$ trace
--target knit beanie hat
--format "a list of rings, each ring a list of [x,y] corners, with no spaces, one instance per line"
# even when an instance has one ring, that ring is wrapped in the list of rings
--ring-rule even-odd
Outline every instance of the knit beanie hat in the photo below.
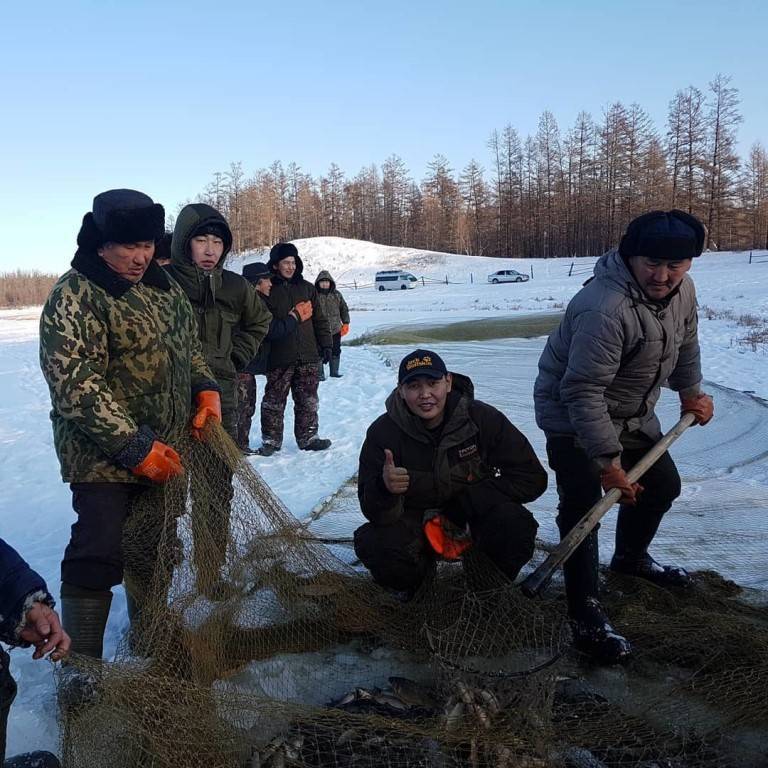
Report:
[[[628,226],[619,246],[619,254],[625,258],[640,256],[652,259],[681,260],[698,257],[702,251],[706,233],[704,226],[697,218],[683,211],[674,209],[670,211],[652,211],[635,218]]]

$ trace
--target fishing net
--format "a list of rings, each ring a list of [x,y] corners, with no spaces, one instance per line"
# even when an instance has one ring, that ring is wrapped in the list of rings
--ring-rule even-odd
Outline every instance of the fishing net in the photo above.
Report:
[[[697,572],[694,587],[677,594],[619,576],[605,576],[605,602],[611,616],[633,641],[636,657],[628,668],[593,668],[571,650],[562,590],[554,587],[545,599],[529,601],[474,550],[460,563],[443,563],[411,602],[403,603],[371,582],[344,537],[322,536],[294,518],[217,425],[209,427],[206,440],[181,447],[187,474],[163,487],[148,489],[136,502],[125,531],[126,589],[130,597],[131,628],[112,662],[76,658],[59,676],[63,763],[69,767],[230,768],[289,766],[574,767],[692,768],[696,766],[764,766],[768,740],[768,610],[756,597],[711,571]]]

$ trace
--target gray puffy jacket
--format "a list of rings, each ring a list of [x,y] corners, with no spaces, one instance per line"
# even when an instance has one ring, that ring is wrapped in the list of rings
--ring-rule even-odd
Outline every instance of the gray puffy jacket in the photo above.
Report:
[[[572,299],[560,324],[550,336],[539,361],[539,372],[534,389],[536,422],[547,434],[575,434],[590,458],[620,454],[622,448],[617,436],[623,431],[641,431],[656,440],[662,434],[654,409],[663,384],[678,392],[699,385],[701,378],[695,287],[687,274],[677,291],[663,303],[652,302],[642,292],[623,259],[614,249],[603,255],[596,264],[593,278]]]

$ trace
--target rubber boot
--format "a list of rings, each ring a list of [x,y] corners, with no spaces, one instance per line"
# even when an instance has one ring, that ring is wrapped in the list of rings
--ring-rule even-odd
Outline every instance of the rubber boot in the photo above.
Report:
[[[339,378],[343,375],[339,373],[340,361],[340,356],[332,356],[330,363],[330,376],[334,378]]]
[[[631,656],[632,650],[629,642],[626,638],[616,631],[609,621],[600,603],[594,598],[587,598],[577,615],[573,617],[571,623],[574,639],[573,646],[599,663],[608,665],[627,662]]]
[[[325,381],[326,377],[325,378],[324,368],[324,364],[321,360],[318,364],[318,381]]]
[[[71,652],[101,661],[103,653],[103,639],[112,599],[111,591],[91,590],[62,582],[61,595],[62,625],[71,638]],[[59,704],[66,711],[91,702],[95,699],[98,682],[98,672],[87,671],[80,669],[65,660],[62,665],[63,670],[62,679],[58,691]]]
[[[37,751],[18,754],[7,759],[2,763],[2,768],[61,768],[61,763],[55,755],[47,751]]]
[[[691,577],[684,568],[660,565],[646,551],[654,538],[666,509],[662,510],[640,510],[622,505],[617,520],[615,553],[611,561],[610,568],[616,572],[644,579],[663,587],[688,587],[691,583]]]
[[[62,625],[72,639],[71,652],[91,657],[100,660],[103,654],[103,639],[112,599],[112,591],[90,590],[63,582],[61,590]]]

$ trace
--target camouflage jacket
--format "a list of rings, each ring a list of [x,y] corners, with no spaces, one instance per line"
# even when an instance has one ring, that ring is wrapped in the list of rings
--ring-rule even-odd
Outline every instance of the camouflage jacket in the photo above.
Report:
[[[151,445],[150,429],[160,440],[173,446],[187,428],[194,394],[205,389],[219,389],[203,357],[197,334],[197,322],[184,291],[152,262],[138,284],[129,283],[110,269],[95,253],[77,253],[70,270],[57,281],[44,305],[40,325],[40,364],[51,393],[54,441],[64,482],[142,482],[128,469],[141,461]]]

